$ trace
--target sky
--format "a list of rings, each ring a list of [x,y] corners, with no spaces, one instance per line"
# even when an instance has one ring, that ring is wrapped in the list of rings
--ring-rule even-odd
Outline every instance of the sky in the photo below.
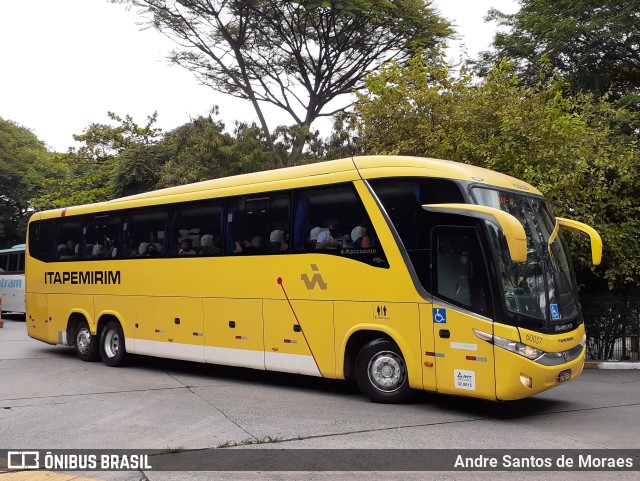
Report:
[[[158,112],[158,126],[165,130],[173,129],[200,115],[207,115],[213,106],[219,106],[220,117],[229,128],[234,120],[247,121],[257,120],[250,103],[220,93],[200,84],[193,75],[180,67],[169,65],[165,56],[174,46],[173,42],[154,30],[142,30],[139,17],[134,10],[102,0],[0,0],[0,118],[13,121],[32,130],[52,150],[63,152],[75,144],[72,135],[81,133],[90,123],[109,123],[107,112],[111,111],[121,116],[129,114],[140,124],[144,124],[147,116]],[[457,60],[464,48],[471,57],[488,48],[495,32],[495,25],[483,22],[487,11],[493,7],[508,13],[518,11],[516,0],[434,0],[434,6],[455,25],[460,40],[452,42],[447,54],[450,59]],[[275,110],[266,111],[272,127],[280,123],[290,123]],[[325,133],[330,131],[330,119],[312,125]]]

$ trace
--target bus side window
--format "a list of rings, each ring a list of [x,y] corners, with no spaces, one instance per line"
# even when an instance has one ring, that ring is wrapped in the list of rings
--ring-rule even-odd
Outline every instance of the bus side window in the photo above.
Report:
[[[63,261],[71,261],[79,259],[78,253],[82,236],[81,220],[79,216],[75,218],[65,218],[65,220],[61,221],[55,239],[56,251],[57,259]]]
[[[29,226],[29,252],[32,257],[40,261],[49,262],[57,260],[57,249],[56,238],[59,219],[48,219],[32,222]]]
[[[120,212],[113,212],[106,214],[100,214],[87,218],[86,225],[84,229],[84,252],[82,253],[85,259],[112,259],[118,257],[118,241],[120,236],[121,226],[121,219]]]
[[[14,273],[18,272],[19,258],[19,254],[17,253],[12,253],[8,256],[9,258],[9,262],[7,270],[9,272]]]
[[[244,255],[261,255],[289,253],[289,244],[288,240],[290,228],[290,191],[281,191],[256,194],[255,196],[239,197],[229,199],[227,205],[227,227],[225,237],[225,249],[227,254]]]
[[[438,297],[484,315],[489,315],[489,294],[487,290],[488,282],[487,274],[478,236],[474,228],[456,227],[439,227],[434,229],[433,237],[434,247],[434,260],[435,274],[433,278],[434,288],[433,292]]]
[[[125,258],[137,258],[164,257],[166,252],[165,239],[165,234],[167,226],[168,212],[168,207],[151,207],[145,208],[133,209],[125,213],[124,218],[126,219],[123,225],[123,236],[124,240],[123,245]]]
[[[371,222],[367,212],[352,183],[339,185],[301,189],[295,192],[296,204],[294,216],[293,252],[311,252],[342,256],[377,267],[388,268],[389,264]]]
[[[204,201],[192,202],[175,206],[172,212],[171,228],[172,238],[170,242],[169,255],[174,256],[181,255],[181,245],[184,241],[191,246],[196,255],[209,256],[218,256],[222,254],[221,243],[223,204],[222,200],[217,199],[212,201]]]

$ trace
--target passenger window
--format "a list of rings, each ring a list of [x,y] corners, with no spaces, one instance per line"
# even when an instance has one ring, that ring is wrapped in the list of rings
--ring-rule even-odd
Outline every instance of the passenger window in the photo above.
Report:
[[[118,244],[121,228],[121,217],[119,212],[115,213],[108,213],[95,215],[87,218],[84,230],[84,241],[82,259],[99,260],[112,259],[118,257]]]
[[[48,262],[57,260],[57,247],[56,240],[58,219],[47,219],[30,223],[29,228],[29,252],[32,257],[41,261]]]
[[[123,257],[128,258],[151,258],[164,257],[166,252],[165,243],[165,235],[167,223],[167,207],[151,207],[153,208],[135,209],[130,211],[125,214],[125,221],[123,227],[124,247]]]
[[[240,197],[229,199],[227,207],[227,226],[225,244],[225,250],[228,254],[243,255],[264,255],[288,253],[290,249],[289,233],[290,229],[290,192],[272,192],[249,197]]]
[[[295,192],[296,206],[294,217],[294,231],[293,244],[294,252],[311,252],[345,256],[378,267],[388,267],[388,263],[367,212],[352,184],[299,190]]]
[[[19,255],[18,253],[14,253],[9,255],[9,262],[7,270],[9,272],[14,273],[18,272],[19,259]]]
[[[223,200],[190,203],[176,206],[173,211],[171,232],[173,236],[171,244],[170,255],[175,256],[199,255],[204,256],[217,256],[222,255],[222,224]]]
[[[60,223],[55,240],[57,259],[63,261],[79,260],[79,251],[82,231],[80,217],[74,219],[64,220]]]
[[[6,272],[7,270],[8,255],[4,254],[0,254],[0,273],[2,272]]]
[[[435,255],[434,264],[435,271],[433,279],[435,294],[440,298],[478,313],[489,316],[489,304],[488,279],[484,259],[477,234],[474,228],[443,227],[434,229],[433,238]]]

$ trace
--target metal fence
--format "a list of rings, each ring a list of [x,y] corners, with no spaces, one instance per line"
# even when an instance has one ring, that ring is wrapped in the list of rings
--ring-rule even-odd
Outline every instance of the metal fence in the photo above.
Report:
[[[596,360],[639,361],[640,313],[640,290],[581,296],[581,302],[585,319],[585,324],[587,335],[587,359]]]

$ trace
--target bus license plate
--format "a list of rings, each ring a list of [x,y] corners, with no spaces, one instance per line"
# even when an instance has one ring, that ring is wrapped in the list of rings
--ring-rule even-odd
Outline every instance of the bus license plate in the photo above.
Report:
[[[571,379],[571,369],[567,369],[567,370],[562,371],[557,378],[558,382],[563,382],[567,381]]]

